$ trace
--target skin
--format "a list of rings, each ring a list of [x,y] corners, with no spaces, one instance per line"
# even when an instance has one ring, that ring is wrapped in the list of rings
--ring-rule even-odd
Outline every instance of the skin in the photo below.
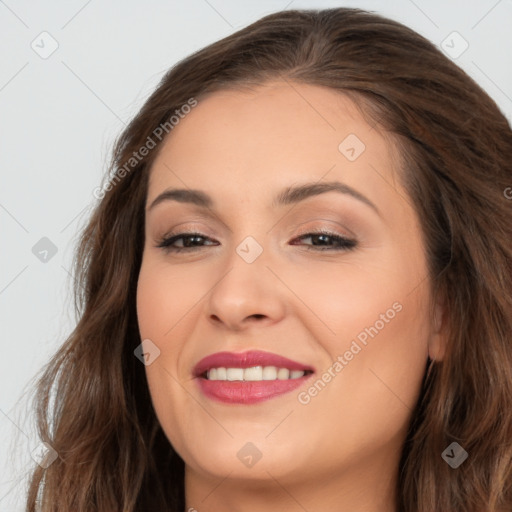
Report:
[[[411,201],[398,182],[396,155],[390,137],[369,125],[348,97],[324,87],[276,81],[248,90],[215,92],[204,99],[172,130],[151,169],[146,210],[146,239],[137,292],[137,306],[141,339],[151,339],[161,353],[145,370],[154,408],[167,438],[186,463],[185,487],[187,507],[203,512],[282,510],[382,512],[396,511],[395,485],[400,454],[428,357],[442,359],[444,343],[441,305],[435,304],[436,317],[429,321],[430,285],[420,225]],[[191,370],[202,357],[220,351],[241,352],[250,349],[269,351],[315,367],[316,373],[300,389],[254,405],[216,403],[201,393]],[[333,191],[273,209],[270,202],[282,189],[299,183],[341,181],[367,197],[379,212],[354,197]],[[167,188],[188,188],[206,191],[216,203],[211,209],[174,201],[164,201],[150,210],[148,205]],[[162,236],[195,230],[206,236],[190,252],[172,253],[156,247]],[[344,356],[354,339],[397,302],[402,307],[349,362]],[[357,241],[355,249],[335,251],[336,241],[300,236],[322,228]],[[355,160],[350,162],[337,146],[352,132],[367,146]],[[248,264],[235,250],[248,235],[254,238],[264,250],[254,262]],[[297,398],[330,368],[331,380],[305,405]],[[248,441],[254,444],[263,456],[249,468],[236,455]],[[331,369],[340,355],[347,363],[341,371]],[[183,238],[173,245],[183,246]]]

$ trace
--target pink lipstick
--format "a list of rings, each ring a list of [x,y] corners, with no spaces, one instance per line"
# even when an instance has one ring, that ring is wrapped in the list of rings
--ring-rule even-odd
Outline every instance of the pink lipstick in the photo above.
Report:
[[[241,353],[219,352],[208,356],[200,360],[193,369],[193,374],[202,392],[209,398],[226,403],[241,404],[251,404],[263,401],[290,392],[303,384],[314,372],[314,368],[310,366],[272,353],[254,350]]]

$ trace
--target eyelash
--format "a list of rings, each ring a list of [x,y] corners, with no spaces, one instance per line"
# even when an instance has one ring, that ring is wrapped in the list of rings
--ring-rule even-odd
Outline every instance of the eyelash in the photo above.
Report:
[[[303,238],[309,238],[312,236],[319,236],[323,235],[331,238],[341,245],[336,248],[326,248],[328,249],[314,248],[319,246],[307,246],[307,250],[320,251],[349,251],[354,249],[357,245],[356,240],[350,239],[326,230],[317,230],[305,233],[298,236],[295,240]],[[171,244],[180,239],[190,237],[200,237],[210,241],[211,239],[200,233],[194,232],[182,232],[184,233],[172,234],[161,239],[156,246],[156,247],[164,250],[164,252],[172,252],[176,253],[193,251],[204,246],[182,247],[173,247]]]

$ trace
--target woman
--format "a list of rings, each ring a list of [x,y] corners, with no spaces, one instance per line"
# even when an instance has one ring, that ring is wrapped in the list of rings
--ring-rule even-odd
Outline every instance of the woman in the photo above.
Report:
[[[115,145],[110,179],[94,193],[100,201],[82,237],[76,259],[79,323],[39,383],[37,399],[41,436],[59,455],[50,465],[33,470],[27,509],[90,511],[350,510],[355,511],[499,511],[512,509],[512,342],[512,227],[508,189],[512,182],[512,134],[506,119],[484,91],[428,41],[399,23],[360,10],[341,8],[321,11],[289,11],[272,14],[185,59],[169,71]],[[49,411],[52,386],[55,392],[56,409]]]

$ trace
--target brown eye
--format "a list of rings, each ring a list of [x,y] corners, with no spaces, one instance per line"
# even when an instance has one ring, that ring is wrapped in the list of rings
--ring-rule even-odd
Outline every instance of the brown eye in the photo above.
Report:
[[[156,247],[161,248],[167,252],[178,252],[192,250],[204,246],[200,243],[205,240],[213,241],[211,239],[200,233],[189,233],[185,232],[164,237],[159,242]],[[182,242],[182,246],[172,245],[180,239]]]
[[[317,250],[322,251],[329,250],[334,251],[349,250],[354,248],[357,246],[357,242],[353,239],[349,239],[339,234],[327,231],[320,230],[303,234],[294,240],[307,239],[311,239],[312,245],[307,246],[307,250]],[[297,245],[296,243],[291,245]]]

